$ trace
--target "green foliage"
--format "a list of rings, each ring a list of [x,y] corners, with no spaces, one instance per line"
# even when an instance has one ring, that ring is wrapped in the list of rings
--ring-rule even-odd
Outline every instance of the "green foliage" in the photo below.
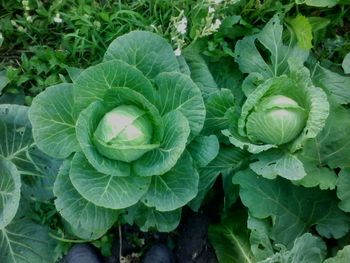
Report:
[[[80,72],[72,84],[62,84],[50,87],[34,99],[29,114],[38,147],[52,156],[66,158],[55,183],[54,193],[57,198],[55,204],[62,216],[72,227],[74,234],[84,239],[95,239],[103,235],[117,219],[117,214],[123,210],[134,206],[139,207],[134,214],[134,220],[145,230],[152,227],[159,227],[159,231],[169,231],[178,224],[180,209],[197,195],[199,177],[197,169],[203,168],[215,158],[219,150],[218,142],[216,136],[199,136],[205,121],[205,108],[200,89],[187,75],[180,73],[179,65],[171,47],[163,38],[149,32],[135,31],[118,38],[112,42],[105,55],[105,61]],[[78,226],[76,222],[78,214],[80,219]],[[71,203],[78,205],[82,207],[70,206]]]

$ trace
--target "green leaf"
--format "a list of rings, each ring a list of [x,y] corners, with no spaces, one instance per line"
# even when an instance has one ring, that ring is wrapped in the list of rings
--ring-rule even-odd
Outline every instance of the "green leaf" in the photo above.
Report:
[[[105,53],[104,61],[115,59],[119,59],[135,67],[143,73],[147,77],[152,79],[162,72],[180,71],[178,63],[171,46],[165,39],[151,32],[139,31],[134,31],[119,37],[112,42]]]
[[[276,243],[280,243],[290,248],[297,237],[301,235],[313,226],[316,226],[317,233],[327,238],[339,238],[345,235],[349,229],[349,217],[337,207],[337,200],[333,193],[329,191],[321,191],[315,188],[306,188],[294,186],[287,180],[278,178],[271,180],[265,179],[257,175],[250,170],[246,170],[235,175],[232,182],[240,185],[240,197],[244,205],[247,206],[252,216],[262,219],[272,217],[273,221],[271,237]]]
[[[336,102],[342,104],[346,104],[350,103],[350,77],[343,76],[337,73],[331,71],[323,67],[322,68],[318,63],[313,70],[312,78],[315,85],[320,87],[330,94],[330,97],[336,100]]]
[[[166,212],[160,212],[153,208],[148,207],[142,204],[143,203],[138,203],[138,204],[128,209],[127,220],[130,225],[135,222],[142,231],[146,232],[154,230],[161,232],[168,232],[172,231],[179,225],[181,217],[181,209],[177,209],[172,211]]]
[[[292,249],[288,251],[284,250],[286,249],[282,247],[282,251],[270,257],[265,260],[258,262],[261,263],[274,263],[287,262],[310,263],[322,263],[327,253],[327,249],[326,245],[321,238],[314,236],[309,233],[305,233],[294,241],[294,244]]]
[[[209,239],[211,243],[214,247],[219,263],[254,263],[255,261],[254,257],[250,249],[249,236],[249,231],[246,225],[246,216],[239,212],[231,215],[225,220],[219,224],[210,226],[208,231]]]
[[[36,224],[26,218],[13,220],[12,223],[5,228],[0,230],[0,262],[5,263],[26,263],[30,262],[41,263],[50,263],[55,261],[53,252],[56,245],[55,241],[48,236],[49,229],[40,225]]]
[[[17,105],[2,104],[0,107],[0,158],[6,159],[12,162],[16,167],[18,171],[22,176],[22,194],[31,198],[35,198],[39,201],[45,201],[50,199],[53,197],[52,190],[53,183],[61,161],[49,157],[40,151],[33,141],[30,124],[27,113],[28,113],[28,107]]]
[[[235,101],[234,97],[231,91],[227,89],[222,89],[211,94],[205,102],[206,106],[206,118],[202,133],[207,134],[211,134],[219,132],[229,126],[229,120],[226,114],[228,110],[233,109]]]
[[[288,46],[284,45],[282,39],[282,33],[283,29],[278,15],[275,15],[265,26],[260,33],[252,36],[248,36],[237,42],[235,49],[236,62],[238,63],[240,68],[243,73],[248,73],[257,72],[264,76],[266,79],[275,76],[281,75],[287,72],[288,68],[287,58],[294,57],[300,65],[308,58],[308,51],[295,46],[291,40]],[[270,55],[269,61],[266,61],[260,53],[255,43],[256,39],[269,51]]]
[[[54,186],[55,204],[57,210],[68,223],[76,228],[81,228],[88,232],[89,239],[96,239],[102,236],[116,221],[118,217],[118,211],[97,206],[81,196],[71,183],[69,176],[69,171],[71,167],[71,160],[66,160],[62,165],[59,172]],[[81,238],[85,238],[85,236],[81,236],[79,231],[75,234]]]
[[[82,72],[78,77],[74,83],[74,98],[76,115],[78,114],[92,103],[98,101],[102,101],[107,90],[113,88],[124,87],[129,88],[141,94],[153,103],[154,97],[154,89],[148,79],[138,70],[134,67],[129,65],[122,61],[118,60],[113,60],[98,64],[95,66],[90,67]]]
[[[299,14],[294,18],[290,20],[289,21],[289,25],[290,24],[296,36],[299,48],[307,49],[307,50],[312,48],[312,41],[313,37],[312,32],[312,27],[307,17]]]
[[[159,148],[152,150],[148,152],[139,159],[133,163],[133,169],[138,175],[145,176],[161,175],[165,173],[171,169],[177,162],[183,152],[184,152],[190,131],[189,125],[187,120],[180,111],[173,111],[163,116],[164,130],[164,135],[163,140]]]
[[[6,72],[7,71],[4,70],[0,71],[0,96],[2,93],[2,91],[7,85],[10,81],[7,77]],[[0,47],[1,45],[1,44],[0,42]],[[1,37],[0,40],[1,41]]]
[[[134,175],[122,177],[102,174],[95,170],[90,164],[82,152],[77,152],[74,156],[72,161],[70,173],[70,178],[73,185],[76,189],[83,197],[97,206],[114,209],[120,209],[128,207],[136,203],[147,192],[151,179],[147,177],[138,177]]]
[[[342,64],[342,68],[343,68],[345,74],[350,74],[350,52],[348,53],[347,53],[343,60]]]
[[[81,147],[81,148],[89,162],[98,172],[111,175],[120,177],[123,176],[130,176],[130,165],[127,163],[115,160],[110,159],[100,154],[95,145],[93,141],[94,133],[100,121],[105,114],[109,110],[100,102],[96,101],[80,113],[76,126],[76,130],[77,138]]]
[[[73,83],[74,82],[75,82],[78,77],[79,76],[81,72],[83,72],[84,69],[73,67],[67,67],[66,70],[69,76]]]
[[[341,200],[339,204],[340,209],[341,209],[346,212],[350,212],[350,168],[345,168],[343,169],[342,169],[338,176],[337,184],[337,195],[340,200]]]
[[[142,200],[147,206],[152,207],[159,211],[171,211],[179,208],[185,205],[196,196],[198,189],[198,183],[199,177],[198,172],[194,169],[192,159],[188,152],[185,151],[174,167],[166,173],[162,175],[153,176],[148,192],[142,199]]]
[[[250,152],[251,153],[256,154],[277,147],[276,145],[268,144],[261,144],[263,145],[255,144],[251,143],[250,141],[242,137],[236,133],[236,134],[231,133],[228,129],[222,131],[222,134],[228,138],[231,144],[243,150],[246,150]]]
[[[39,148],[44,152],[51,156],[58,158],[66,158],[73,152],[77,151],[79,147],[75,132],[75,125],[76,119],[73,115],[73,109],[74,105],[73,96],[73,85],[65,83],[50,87],[34,98],[33,102],[28,114],[33,127],[33,137]]]
[[[191,49],[185,49],[183,53],[183,54],[190,69],[190,75],[192,80],[194,81],[201,91],[204,97],[206,97],[214,92],[218,91],[219,90],[217,85],[211,74],[205,61],[195,50]]]
[[[215,159],[206,166],[202,168],[198,169],[199,175],[198,195],[191,201],[189,205],[193,210],[198,211],[203,200],[208,191],[211,189],[220,173],[229,173],[233,171],[239,170],[241,166],[245,163],[249,155],[247,152],[243,151],[238,148],[221,145],[219,152]]]
[[[343,248],[343,249],[338,251],[336,256],[331,258],[326,259],[324,262],[325,263],[348,263],[350,260],[350,245],[348,245]]]
[[[259,160],[250,164],[250,168],[256,173],[266,178],[270,179],[274,179],[278,175],[284,178],[291,180],[299,180],[305,177],[306,173],[302,162],[296,156],[289,153],[276,150],[273,150],[266,152],[257,155],[253,157]]]
[[[0,208],[1,206],[0,215],[0,229],[2,229],[8,225],[12,221],[16,214],[18,207],[19,207],[21,182],[20,174],[13,163],[5,159],[0,159]]]
[[[199,89],[187,75],[175,72],[169,73],[162,73],[157,76],[155,80],[156,86],[158,87],[157,94],[157,101],[156,106],[162,116],[169,112],[176,110],[180,111],[188,120],[191,130],[191,138],[199,134],[203,127],[205,119],[205,107],[201,93]]]
[[[198,136],[188,145],[187,149],[191,155],[194,162],[197,167],[204,167],[210,163],[217,155],[219,151],[219,142],[216,136],[215,135],[212,135],[208,136]]]
[[[335,6],[337,3],[338,5],[339,0],[305,0],[305,4],[309,6],[322,7],[330,7],[328,8]]]

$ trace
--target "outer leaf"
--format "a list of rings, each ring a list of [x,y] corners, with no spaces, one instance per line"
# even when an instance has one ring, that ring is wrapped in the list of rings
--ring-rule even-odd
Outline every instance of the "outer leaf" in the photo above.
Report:
[[[305,0],[306,5],[310,6],[323,7],[332,7],[336,5],[339,1],[340,0]]]
[[[247,73],[258,72],[266,78],[280,75],[287,72],[288,67],[287,58],[292,57],[296,58],[301,65],[304,62],[308,56],[308,52],[292,45],[292,41],[291,40],[288,46],[283,45],[282,36],[283,27],[282,26],[280,20],[276,14],[266,25],[261,32],[256,35],[246,37],[242,40],[238,41],[235,48],[236,60],[239,65],[242,72]],[[271,53],[270,61],[266,63],[255,44],[256,39]]]
[[[255,156],[259,160],[250,164],[250,168],[256,173],[266,178],[270,179],[274,179],[278,175],[287,179],[292,180],[299,180],[303,178],[306,174],[303,164],[296,156],[289,153],[276,150],[270,150],[272,151],[265,152]]]
[[[7,85],[10,81],[7,77],[6,74],[6,70],[2,70],[1,72],[0,70],[0,96],[2,93],[2,91]],[[0,45],[1,47],[1,42]]]
[[[220,263],[255,263],[254,257],[250,249],[249,238],[249,231],[246,226],[246,217],[241,213],[235,213],[226,220],[217,225],[210,226],[208,232],[210,241],[215,248],[216,254]]]
[[[346,212],[350,212],[350,168],[343,168],[339,174],[339,175],[337,183],[337,194],[338,198],[342,201],[339,204],[340,209],[341,209]]]
[[[350,245],[346,246],[342,249],[343,250],[338,251],[336,256],[331,258],[326,259],[324,262],[325,263],[346,263],[350,262]]]
[[[221,89],[221,90],[213,93],[209,96],[206,102],[206,117],[204,126],[203,131],[204,134],[210,134],[214,133],[219,132],[229,126],[229,120],[226,115],[227,111],[233,108],[235,104],[234,96],[230,90],[226,89]]]
[[[240,172],[233,178],[233,182],[240,185],[240,196],[244,205],[247,206],[253,217],[262,218],[273,217],[273,227],[271,237],[278,243],[291,247],[294,240],[303,233],[307,231],[310,227],[315,225],[319,234],[328,238],[332,237],[339,238],[345,235],[349,229],[349,219],[346,214],[341,211],[337,208],[336,200],[332,192],[294,186],[289,182],[285,180],[277,178],[273,180],[264,179],[256,175],[250,170]]]
[[[147,193],[142,200],[147,206],[154,207],[159,211],[171,211],[179,208],[185,205],[196,196],[198,189],[198,184],[199,176],[196,170],[194,169],[191,157],[188,152],[184,152],[184,153],[175,166],[168,172],[162,175],[154,176],[153,175],[151,184]]]
[[[214,92],[218,91],[219,89],[210,72],[206,63],[202,57],[195,50],[191,49],[185,49],[183,53],[183,54],[190,69],[190,75],[192,80],[194,81],[201,91],[204,97],[206,97]]]
[[[327,249],[325,244],[321,238],[313,236],[309,233],[305,233],[305,234],[295,240],[293,248],[289,251],[282,250],[282,251],[270,257],[265,260],[258,262],[261,263],[276,263],[284,262],[313,263],[322,263],[327,253]]]
[[[298,44],[299,47],[305,49],[311,49],[312,47],[312,41],[313,37],[312,32],[312,27],[307,17],[299,14],[294,18],[289,21],[289,22],[297,38]]]
[[[204,167],[208,165],[217,155],[219,151],[219,142],[216,136],[215,135],[211,135],[209,136],[197,136],[195,140],[193,140],[189,146],[188,145],[187,149],[191,155],[194,162],[197,167]]]
[[[157,211],[156,209],[152,208],[146,206],[141,203],[128,209],[128,213],[127,218],[128,223],[131,224],[134,222],[140,227],[141,231],[145,231],[145,232],[149,231],[156,230],[160,232],[169,232],[173,230],[177,227],[180,222],[181,216],[181,209],[173,210],[175,211],[163,212]]]
[[[5,263],[26,263],[30,262],[41,263],[47,263],[54,262],[54,253],[52,253],[56,244],[48,235],[49,230],[45,227],[36,224],[27,219],[18,219],[14,221],[4,229],[0,230],[0,262]]]
[[[343,76],[318,65],[320,64],[316,64],[315,68],[313,69],[313,73],[312,78],[314,83],[318,86],[322,88],[329,93],[331,98],[335,99],[337,103],[346,104],[350,103],[350,77]]]
[[[34,99],[28,114],[33,127],[33,136],[38,147],[43,151],[49,155],[58,158],[66,158],[73,152],[77,151],[79,147],[75,132],[75,125],[76,119],[73,115],[73,108],[74,104],[73,97],[73,84],[65,83],[50,87],[36,97]]]
[[[19,205],[20,197],[20,192],[21,182],[20,175],[14,164],[9,161],[5,159],[4,160],[0,159],[0,208],[1,206],[0,213],[0,229],[2,229],[8,225],[12,220],[15,216]]]
[[[158,95],[157,106],[162,116],[169,112],[176,110],[180,111],[188,120],[191,130],[191,138],[199,134],[203,127],[205,119],[205,107],[201,93],[199,89],[187,75],[174,72],[170,73],[164,73],[160,74],[156,77],[155,82],[158,88],[157,95]]]
[[[247,158],[248,158],[249,154],[235,147],[228,147],[221,145],[219,152],[215,159],[206,166],[198,170],[199,174],[199,180],[198,193],[196,197],[191,201],[189,205],[193,210],[198,211],[203,200],[208,191],[211,189],[220,173],[229,173],[233,171],[239,170],[244,163]],[[234,198],[232,195],[231,197],[233,200]]]
[[[115,209],[120,209],[128,207],[136,203],[146,192],[150,183],[150,178],[144,177],[138,177],[134,175],[125,177],[114,176],[100,173],[93,168],[82,153],[80,151],[74,155],[71,166],[70,175],[71,182],[78,192],[87,200],[98,206]]]
[[[0,157],[9,160],[16,166],[19,173],[23,176],[22,185],[22,193],[27,196],[34,197],[38,200],[44,201],[52,198],[52,186],[60,164],[60,161],[50,158],[39,150],[38,149],[33,141],[30,124],[27,114],[29,108],[24,106],[3,104],[4,105],[0,105]]]
[[[345,74],[350,74],[350,51],[344,58],[342,63],[342,67],[344,71]]]
[[[153,103],[154,90],[149,80],[137,69],[120,60],[113,60],[98,64],[95,66],[90,67],[82,72],[78,77],[74,83],[74,97],[76,114],[78,114],[84,109],[89,106],[92,102],[101,101],[103,100],[106,91],[111,88],[124,87],[129,88],[138,92],[148,99]]]
[[[93,102],[89,107],[82,111],[78,119],[76,129],[77,137],[80,144],[81,148],[89,162],[97,171],[102,173],[120,177],[121,176],[130,176],[130,165],[127,163],[107,158],[100,154],[94,144],[93,139],[93,135],[100,121],[104,115],[108,110],[103,106],[101,102]]]
[[[66,220],[73,226],[76,228],[82,228],[89,233],[89,239],[96,239],[103,235],[114,223],[117,219],[118,215],[117,211],[97,206],[90,202],[79,194],[72,184],[69,177],[69,172],[71,165],[71,160],[66,160],[62,165],[54,186],[54,194],[57,198],[55,200],[56,209],[62,216]],[[81,236],[79,232],[75,234],[81,238],[85,238],[85,236]]]
[[[268,144],[264,144],[260,145],[251,143],[251,142],[244,138],[236,134],[231,133],[228,129],[222,131],[222,134],[228,138],[231,144],[243,150],[246,150],[250,152],[251,153],[256,154],[277,147],[276,145]]]
[[[105,54],[104,61],[115,59],[119,59],[129,64],[134,66],[142,72],[147,77],[152,79],[162,72],[180,71],[178,63],[171,46],[165,39],[151,32],[134,31],[117,38],[113,41],[108,48]]]
[[[164,129],[164,135],[163,140],[159,148],[152,150],[148,152],[139,159],[133,163],[133,168],[136,173],[142,176],[162,175],[171,169],[176,163],[185,149],[190,130],[188,122],[181,112],[174,111],[167,114],[163,117]]]

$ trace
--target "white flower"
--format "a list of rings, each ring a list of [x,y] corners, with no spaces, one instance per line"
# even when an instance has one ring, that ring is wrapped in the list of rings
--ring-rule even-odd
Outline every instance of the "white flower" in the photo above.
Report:
[[[216,31],[220,28],[221,24],[221,21],[218,19],[216,19],[214,23],[211,27],[212,31]]]
[[[33,23],[33,17],[32,16],[28,16],[27,15],[26,20],[31,23],[32,21]]]
[[[216,4],[220,4],[223,0],[214,0],[215,5]]]
[[[63,21],[61,18],[59,13],[56,13],[56,14],[53,20],[54,20],[55,23],[62,23]]]
[[[187,27],[187,18],[185,17],[184,16],[178,24],[177,23],[176,29],[179,33],[184,34],[186,33]]]
[[[208,14],[211,14],[215,12],[215,9],[213,7],[209,6],[208,9]]]
[[[176,51],[175,49],[174,52],[175,56],[180,56],[181,55],[181,51],[180,47],[177,47]]]

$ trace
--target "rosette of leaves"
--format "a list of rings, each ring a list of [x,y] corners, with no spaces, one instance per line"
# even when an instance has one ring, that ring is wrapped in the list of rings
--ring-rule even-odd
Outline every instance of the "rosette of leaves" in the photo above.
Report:
[[[298,156],[307,141],[316,137],[324,128],[329,112],[329,102],[325,91],[313,83],[309,70],[303,65],[309,54],[308,50],[300,48],[292,39],[288,44],[284,44],[282,35],[283,29],[279,18],[276,14],[258,34],[246,37],[237,42],[235,49],[236,60],[241,71],[247,75],[241,86],[245,98],[235,111],[231,111],[229,129],[221,131],[230,141],[235,146],[248,151],[254,155],[250,168],[256,173],[270,179],[274,178],[278,175],[290,180],[300,180],[307,174],[303,163]]]
[[[55,249],[56,242],[48,236],[49,228],[39,224],[31,219],[36,217],[31,209],[31,205],[35,202],[37,205],[41,202],[45,202],[49,200],[53,197],[52,190],[55,176],[57,173],[60,162],[47,156],[37,148],[32,136],[31,127],[27,114],[29,108],[19,105],[1,104],[0,109],[0,199],[0,262],[6,263],[19,262],[36,262],[40,263],[55,262],[54,253],[51,252]]]
[[[168,231],[176,227],[179,221],[182,207],[197,195],[198,187],[198,175],[197,168],[204,166],[214,158],[219,150],[216,136],[204,136],[200,135],[205,119],[205,108],[200,90],[187,74],[182,73],[179,63],[170,45],[162,38],[152,33],[139,31],[133,31],[114,40],[106,51],[103,62],[84,70],[74,79],[73,83],[65,83],[50,87],[34,99],[29,114],[36,143],[41,150],[54,157],[65,159],[54,185],[55,204],[62,217],[72,225],[74,231],[79,237],[92,239],[101,236],[115,223],[119,213],[128,210],[127,222],[134,221],[145,230],[152,227],[162,231]]]

